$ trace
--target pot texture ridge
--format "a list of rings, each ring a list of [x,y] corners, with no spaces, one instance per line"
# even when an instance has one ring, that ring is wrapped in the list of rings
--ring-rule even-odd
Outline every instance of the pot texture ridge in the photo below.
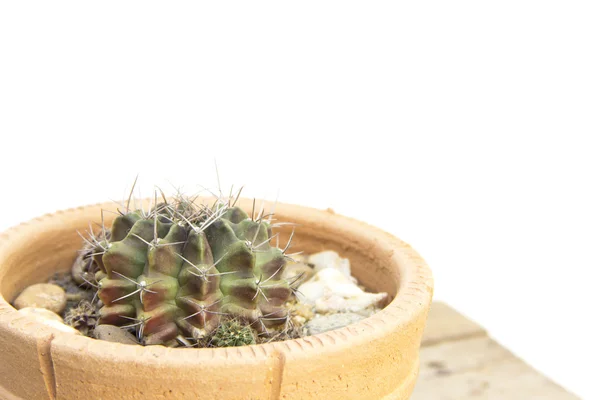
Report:
[[[433,292],[433,280],[428,266],[410,246],[393,236],[373,226],[327,211],[286,204],[277,204],[278,220],[298,223],[294,238],[294,251],[302,250],[308,253],[332,249],[350,259],[354,275],[369,289],[388,292],[394,299],[383,310],[357,323],[344,328],[304,338],[242,347],[193,349],[127,345],[96,340],[55,330],[17,312],[10,304],[22,289],[31,284],[45,281],[55,272],[68,270],[82,242],[76,231],[85,231],[89,221],[100,223],[100,209],[115,210],[115,203],[104,203],[61,211],[36,218],[0,234],[0,399],[198,399],[409,399],[418,373],[418,351]],[[252,209],[252,200],[240,199],[240,205],[247,210]],[[280,239],[285,243],[291,231],[282,230]]]

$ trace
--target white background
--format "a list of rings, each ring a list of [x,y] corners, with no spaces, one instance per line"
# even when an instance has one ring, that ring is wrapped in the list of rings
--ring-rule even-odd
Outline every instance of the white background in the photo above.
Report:
[[[0,4],[0,194],[0,229],[57,209],[121,197],[139,171],[144,188],[168,180],[192,189],[196,183],[215,186],[213,159],[217,159],[223,184],[246,184],[245,195],[274,199],[279,188],[281,201],[326,208],[372,223],[408,241],[427,259],[436,276],[436,299],[446,301],[485,326],[495,338],[566,388],[588,399],[600,399],[597,387],[597,295],[600,260],[600,161],[597,141],[600,131],[600,10],[596,1],[451,1],[408,4],[381,1],[219,2],[199,5],[194,2],[4,2]]]

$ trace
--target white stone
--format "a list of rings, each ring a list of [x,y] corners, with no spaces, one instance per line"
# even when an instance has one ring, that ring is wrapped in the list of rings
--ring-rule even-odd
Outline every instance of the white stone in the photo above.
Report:
[[[314,265],[316,272],[328,268],[333,268],[343,273],[346,277],[350,278],[353,282],[357,282],[355,278],[351,276],[350,261],[346,258],[340,257],[338,253],[334,251],[329,250],[313,254],[308,257],[308,263]]]
[[[319,313],[344,312],[358,312],[374,308],[380,307],[387,298],[387,293],[368,293],[359,288],[353,279],[337,268],[323,268],[317,272],[313,278],[301,285],[298,289],[298,301],[315,307],[315,310]]]

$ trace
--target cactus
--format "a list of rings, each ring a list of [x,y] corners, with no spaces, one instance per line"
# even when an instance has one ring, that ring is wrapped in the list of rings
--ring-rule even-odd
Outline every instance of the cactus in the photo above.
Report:
[[[271,245],[272,228],[262,213],[256,218],[253,212],[251,217],[233,203],[219,199],[211,206],[197,205],[191,200],[180,196],[173,201],[157,204],[155,195],[155,206],[147,212],[142,209],[120,213],[113,222],[110,232],[100,236],[104,240],[92,240],[96,248],[93,257],[99,271],[95,276],[98,289],[97,295],[103,304],[99,311],[99,323],[135,328],[139,340],[146,345],[164,344],[179,336],[198,340],[208,337],[218,329],[221,319],[234,319],[263,334],[287,321],[289,313],[285,305],[293,289],[290,283],[282,278],[286,263],[288,244],[283,250]]]
[[[75,307],[71,308],[66,312],[64,320],[67,325],[79,330],[82,334],[87,336],[96,325],[98,316],[96,308],[87,300],[83,300]]]
[[[256,341],[253,330],[248,326],[235,319],[224,320],[214,332],[210,341],[210,345],[214,347],[230,347],[247,345],[256,344]]]

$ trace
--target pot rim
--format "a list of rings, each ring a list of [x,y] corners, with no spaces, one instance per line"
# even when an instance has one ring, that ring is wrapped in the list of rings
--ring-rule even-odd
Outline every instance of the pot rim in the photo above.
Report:
[[[301,338],[261,344],[222,348],[170,348],[163,346],[139,346],[109,342],[67,333],[45,326],[28,316],[24,316],[16,310],[0,291],[0,325],[9,326],[19,325],[19,329],[24,335],[38,337],[49,332],[52,336],[52,345],[63,345],[77,352],[82,351],[94,353],[96,357],[109,359],[113,362],[121,360],[130,362],[133,356],[137,362],[155,363],[159,357],[161,364],[179,364],[187,362],[220,363],[225,359],[231,362],[258,361],[270,359],[277,353],[288,359],[301,358],[333,351],[340,351],[342,347],[359,345],[401,329],[430,306],[433,289],[433,281],[430,269],[418,253],[407,244],[389,233],[363,222],[334,213],[331,209],[323,210],[297,205],[277,203],[277,214],[302,215],[310,220],[324,225],[335,224],[371,240],[374,245],[389,253],[389,261],[395,264],[401,276],[397,291],[393,299],[384,309],[356,323],[334,330]],[[75,219],[93,209],[110,209],[115,207],[114,203],[104,202],[49,213],[13,227],[0,234],[0,261],[5,258],[15,238],[30,234],[47,225],[51,225],[59,218]],[[5,272],[0,264],[0,280],[4,278]],[[247,207],[251,199],[239,199]]]

